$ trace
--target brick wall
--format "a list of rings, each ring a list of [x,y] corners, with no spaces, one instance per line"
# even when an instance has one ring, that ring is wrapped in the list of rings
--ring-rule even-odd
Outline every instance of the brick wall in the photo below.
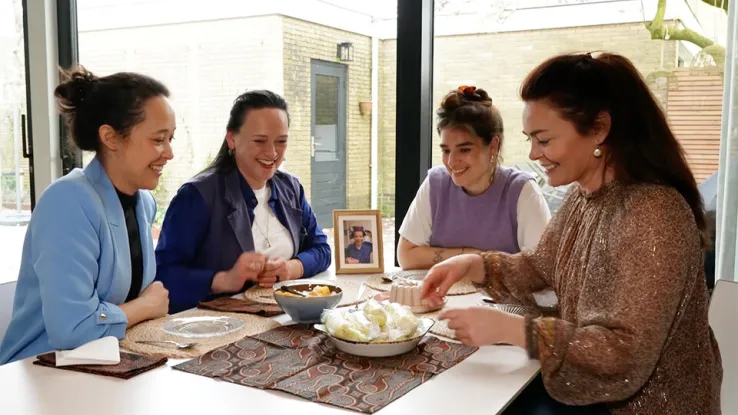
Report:
[[[519,87],[526,74],[545,59],[558,53],[582,51],[607,50],[622,54],[631,59],[644,76],[662,67],[671,68],[676,67],[677,42],[653,41],[641,23],[612,25],[501,33],[436,37],[434,45],[434,84],[433,99],[436,106],[446,93],[462,84],[471,84],[486,89],[501,112],[505,125],[505,139],[503,147],[503,156],[507,165],[527,161],[528,145],[521,133],[523,104],[519,99]],[[382,75],[380,86],[380,102],[387,102],[383,109],[380,127],[382,156],[380,197],[383,202],[383,210],[388,213],[393,212],[394,204],[389,205],[394,195],[395,88],[396,40],[382,41],[381,51]],[[433,144],[433,165],[441,164],[438,135],[434,131]],[[656,90],[658,98],[665,99],[665,88]]]
[[[347,209],[367,209],[370,205],[370,171],[371,115],[360,115],[359,102],[371,100],[371,39],[368,37],[292,18],[285,17],[283,21],[284,31],[284,76],[285,96],[292,108],[291,145],[289,152],[289,171],[300,177],[310,201],[310,164],[311,86],[311,59],[342,63],[347,66],[347,96],[346,107],[347,122],[346,153]],[[339,62],[336,56],[337,43],[352,42],[354,47],[354,60],[350,62]]]
[[[283,94],[282,19],[278,15],[246,18],[87,32],[80,33],[79,46],[79,62],[98,75],[104,75],[123,70],[141,72],[161,80],[171,90],[171,101],[176,112],[177,126],[173,148],[175,157],[168,165],[163,176],[164,182],[155,196],[160,204],[167,205],[180,185],[205,167],[207,161],[213,157],[222,143],[231,105],[236,96],[248,89],[269,89]],[[92,156],[86,155],[85,160],[89,160]]]

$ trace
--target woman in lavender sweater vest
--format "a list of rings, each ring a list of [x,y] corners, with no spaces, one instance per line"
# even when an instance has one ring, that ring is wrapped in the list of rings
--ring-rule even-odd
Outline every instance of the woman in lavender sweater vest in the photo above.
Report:
[[[499,165],[503,138],[503,122],[499,112],[492,104],[492,100],[483,89],[463,86],[446,95],[437,111],[438,119],[437,127],[440,135],[444,166],[432,168],[419,190],[405,217],[400,230],[401,237],[397,253],[399,262],[403,269],[427,269],[439,262],[459,254],[492,250],[514,253],[535,248],[551,216],[545,200],[533,177],[523,172]]]

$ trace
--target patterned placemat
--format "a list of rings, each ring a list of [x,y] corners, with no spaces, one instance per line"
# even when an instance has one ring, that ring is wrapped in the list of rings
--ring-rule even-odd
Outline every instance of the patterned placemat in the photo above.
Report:
[[[202,376],[217,378],[231,383],[263,389],[280,390],[311,401],[328,404],[363,413],[374,413],[418,386],[469,357],[477,348],[449,342],[431,336],[424,339],[416,349],[403,355],[381,358],[369,358],[354,356],[336,350],[325,334],[318,332],[308,325],[293,325],[280,327],[254,336],[246,337],[234,343],[214,350],[200,357],[175,366],[176,369]]]
[[[468,279],[462,279],[462,280],[453,285],[452,286],[447,294],[451,296],[472,294],[477,292],[477,288]],[[392,282],[388,282],[383,279],[383,274],[376,274],[378,275],[373,275],[367,279],[367,286],[375,290],[384,292],[392,290],[391,289]],[[388,276],[401,278],[422,279],[428,271],[395,271],[393,272],[387,273]]]
[[[357,299],[359,288],[361,283],[356,281],[343,280],[337,279],[330,282],[343,289],[343,295],[338,307],[353,305],[360,303],[377,294],[377,292],[371,289],[368,284],[361,299]],[[244,299],[267,304],[278,304],[274,298],[274,290],[271,288],[266,288],[254,286],[243,292]],[[310,283],[309,279],[304,282]]]
[[[248,335],[254,335],[280,326],[279,323],[267,318],[251,314],[237,313],[229,313],[198,309],[194,309],[179,313],[175,316],[169,316],[141,323],[127,330],[125,339],[120,342],[120,347],[132,352],[153,356],[162,356],[176,359],[197,357],[217,348],[234,342]],[[209,338],[186,338],[172,335],[163,331],[162,326],[167,322],[175,318],[190,317],[201,317],[203,316],[213,316],[217,317],[230,316],[240,319],[244,322],[244,327],[234,332],[224,336]],[[172,345],[159,345],[136,343],[143,340],[169,340],[183,343],[196,342],[196,345],[188,349],[177,349]]]

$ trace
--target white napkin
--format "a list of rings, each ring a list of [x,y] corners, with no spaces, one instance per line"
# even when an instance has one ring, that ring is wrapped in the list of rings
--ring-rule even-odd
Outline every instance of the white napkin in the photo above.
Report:
[[[55,351],[56,361],[56,366],[81,365],[114,365],[120,363],[120,355],[118,339],[111,336],[109,336],[89,342],[73,350]]]

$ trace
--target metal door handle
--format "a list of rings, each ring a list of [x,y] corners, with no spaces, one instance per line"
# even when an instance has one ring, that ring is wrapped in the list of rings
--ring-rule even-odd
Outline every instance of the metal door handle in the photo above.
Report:
[[[314,157],[315,155],[315,146],[320,146],[323,144],[321,143],[316,143],[315,140],[315,136],[311,136],[310,149],[311,153],[311,157]]]

